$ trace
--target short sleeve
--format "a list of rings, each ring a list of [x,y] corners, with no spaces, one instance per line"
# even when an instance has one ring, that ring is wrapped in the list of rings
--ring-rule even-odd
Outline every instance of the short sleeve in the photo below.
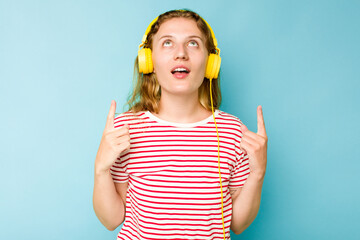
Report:
[[[119,183],[124,183],[128,182],[129,175],[128,174],[126,170],[125,164],[124,161],[120,161],[122,160],[118,158],[115,163],[114,163],[110,169],[110,172],[114,182]]]
[[[124,156],[123,158],[120,157],[124,155],[122,154],[121,154],[110,168],[110,173],[112,177],[114,182],[119,183],[124,183],[128,182],[129,175],[127,171],[127,170],[128,161],[126,161]],[[114,128],[118,128],[121,127],[127,123],[129,124],[129,123],[124,121],[124,114],[120,114],[119,116],[115,117],[114,122]]]
[[[235,166],[231,172],[230,175],[229,188],[234,188],[243,187],[250,173],[249,163],[249,159],[247,154],[240,150],[240,154],[237,157]]]

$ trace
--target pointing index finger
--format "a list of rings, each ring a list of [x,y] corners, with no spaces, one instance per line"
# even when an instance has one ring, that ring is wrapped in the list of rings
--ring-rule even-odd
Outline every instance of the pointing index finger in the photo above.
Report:
[[[112,99],[110,109],[107,117],[106,128],[109,129],[109,130],[114,128],[114,119],[116,107],[116,102],[113,100]]]
[[[257,118],[258,126],[258,130],[257,134],[262,135],[260,136],[266,137],[266,133],[264,120],[263,115],[262,107],[260,104],[257,109]]]

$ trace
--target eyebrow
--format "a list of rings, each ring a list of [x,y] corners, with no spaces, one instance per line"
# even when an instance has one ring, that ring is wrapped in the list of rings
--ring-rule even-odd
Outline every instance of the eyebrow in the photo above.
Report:
[[[201,40],[202,42],[203,40],[200,36],[196,35],[191,35],[186,38],[197,38]],[[164,35],[160,37],[159,40],[161,40],[163,38],[174,38],[174,36],[170,35]]]

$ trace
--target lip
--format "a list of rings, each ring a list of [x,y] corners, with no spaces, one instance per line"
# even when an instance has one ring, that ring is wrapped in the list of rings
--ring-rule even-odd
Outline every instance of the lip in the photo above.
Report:
[[[190,69],[184,65],[176,65],[175,67],[171,69],[171,73],[177,68],[185,68],[188,72],[189,73],[190,73]]]
[[[186,78],[189,74],[190,73],[174,73],[173,76],[174,77],[177,79],[182,79]]]

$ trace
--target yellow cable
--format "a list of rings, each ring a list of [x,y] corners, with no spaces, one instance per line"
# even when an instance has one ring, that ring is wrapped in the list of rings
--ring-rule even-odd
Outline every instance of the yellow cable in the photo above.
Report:
[[[223,209],[223,198],[222,183],[221,179],[220,162],[220,154],[219,150],[220,146],[219,140],[219,136],[216,122],[213,108],[212,91],[211,92],[212,79],[210,79],[210,92],[211,102],[212,112],[216,129],[218,142],[218,161],[219,177],[220,181],[221,195],[221,206],[222,220],[223,228],[224,240],[226,240],[225,235],[226,237],[225,232],[224,220]]]

